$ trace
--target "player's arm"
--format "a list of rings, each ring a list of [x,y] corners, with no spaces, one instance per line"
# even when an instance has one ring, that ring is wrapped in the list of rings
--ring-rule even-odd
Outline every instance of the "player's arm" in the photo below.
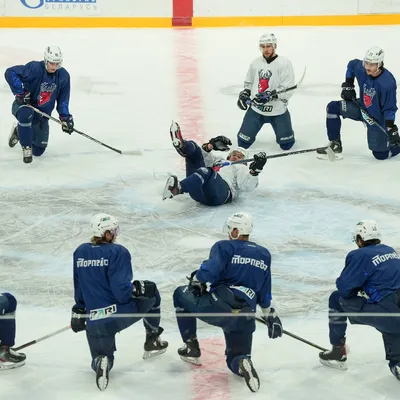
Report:
[[[225,267],[232,257],[230,251],[221,244],[225,242],[216,242],[212,247],[210,251],[210,255],[208,259],[203,262],[200,267],[196,274],[196,279],[200,282],[204,283],[208,282],[212,284],[218,282],[221,272]]]
[[[121,247],[117,249],[113,256],[112,262],[109,263],[108,270],[108,276],[112,292],[116,300],[120,303],[127,303],[131,301],[132,295],[132,272],[131,257],[127,249]]]
[[[251,92],[254,80],[254,76],[255,70],[252,62],[249,68],[244,82],[244,89],[239,93],[239,97],[237,102],[237,106],[242,110],[247,110],[248,106],[248,102],[250,101],[251,97]]]
[[[268,269],[268,274],[261,288],[257,294],[257,303],[262,309],[264,315],[268,314],[270,311],[270,307],[272,298],[271,287],[271,276],[270,269]]]
[[[241,166],[237,168],[237,185],[238,189],[244,192],[251,192],[257,188],[259,182],[258,178],[258,174],[253,175],[255,174],[249,169],[250,168],[245,166]]]
[[[69,111],[70,91],[70,77],[69,73],[65,70],[63,72],[63,83],[57,97],[57,111],[60,117],[61,118],[66,117],[64,118],[71,117],[72,117]]]
[[[81,288],[78,274],[77,261],[76,255],[74,251],[73,260],[73,268],[74,272],[73,276],[74,286],[74,298],[76,307],[80,309],[86,309],[85,304]]]
[[[32,73],[34,73],[32,64],[30,63],[24,65],[18,65],[7,68],[5,72],[5,78],[10,87],[11,91],[15,96],[24,94],[24,87],[23,82],[28,80]]]
[[[278,91],[286,89],[295,85],[295,76],[292,64],[288,59],[287,61],[280,72],[281,80],[280,84],[277,90]],[[286,92],[278,95],[278,99],[285,101],[288,101],[295,91],[291,89],[291,91]]]
[[[397,104],[397,91],[396,84],[394,81],[392,84],[382,88],[380,96],[380,105],[382,112],[384,116],[386,126],[390,131],[395,124],[395,120],[397,109],[398,111]]]
[[[355,70],[357,66],[360,62],[361,61],[356,59],[350,61],[347,66],[345,78],[345,82],[343,82],[341,86],[342,90],[341,94],[341,98],[346,101],[352,101],[356,100],[356,95],[354,82],[355,78]]]
[[[347,298],[351,297],[356,296],[358,292],[363,286],[366,280],[367,275],[364,266],[366,260],[357,250],[352,252],[347,255],[344,268],[338,279],[337,277],[336,284],[337,288],[340,294],[343,298]]]

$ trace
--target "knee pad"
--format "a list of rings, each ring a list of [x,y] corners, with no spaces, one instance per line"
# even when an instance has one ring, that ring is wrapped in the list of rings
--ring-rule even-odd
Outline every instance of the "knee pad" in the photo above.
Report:
[[[8,293],[2,293],[0,296],[0,315],[6,314],[8,313],[12,313],[16,311],[17,304],[17,300],[16,299],[12,294]]]
[[[17,114],[17,118],[19,123],[23,124],[27,124],[32,125],[32,119],[34,112],[30,107],[26,106],[22,106],[18,109]]]
[[[33,144],[32,145],[32,154],[37,157],[42,155],[45,152],[46,148],[47,147],[39,147]]]
[[[378,152],[376,151],[372,151],[373,156],[378,160],[384,160],[388,158],[389,156],[389,151]]]
[[[332,292],[329,298],[328,305],[329,305],[329,309],[334,310],[340,310],[341,308],[339,302],[339,300],[340,296],[339,291],[335,291],[333,292]]]
[[[281,149],[284,150],[290,150],[293,146],[295,142],[296,141],[291,141],[293,142],[284,143],[280,144]]]
[[[339,118],[340,112],[341,112],[340,101],[332,101],[329,103],[328,104],[326,109],[327,113],[327,118],[330,119]]]

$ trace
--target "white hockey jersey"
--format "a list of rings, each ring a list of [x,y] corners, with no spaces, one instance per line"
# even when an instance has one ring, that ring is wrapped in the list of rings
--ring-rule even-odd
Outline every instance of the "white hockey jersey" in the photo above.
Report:
[[[292,64],[287,58],[280,56],[268,64],[263,55],[254,60],[249,67],[244,84],[244,88],[251,90],[251,98],[253,98],[256,94],[274,90],[278,91],[295,85],[295,78]],[[294,91],[288,91],[290,92],[280,94],[277,99],[269,102],[262,106],[258,107],[251,105],[252,109],[258,113],[267,116],[271,116],[280,115],[286,112],[289,98],[293,95]]]
[[[232,200],[236,199],[241,192],[250,192],[254,190],[258,185],[258,176],[252,176],[249,172],[249,168],[244,164],[234,164],[236,165],[231,165],[221,168],[218,173],[221,177],[228,185],[231,191],[232,195]],[[215,162],[221,160],[221,158],[214,155],[206,152],[202,149],[203,156],[206,167],[212,167]]]

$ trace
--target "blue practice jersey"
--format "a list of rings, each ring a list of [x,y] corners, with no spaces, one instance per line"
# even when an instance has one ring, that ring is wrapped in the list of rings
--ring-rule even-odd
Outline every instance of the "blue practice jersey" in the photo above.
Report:
[[[364,109],[382,126],[386,126],[384,121],[395,121],[395,117],[397,109],[397,101],[396,96],[397,86],[396,81],[391,72],[384,68],[380,75],[375,78],[368,75],[367,74],[361,60],[355,59],[348,63],[346,74],[346,78],[356,78],[359,86],[361,103]]]
[[[19,65],[8,68],[5,73],[5,78],[9,85],[14,95],[21,94],[28,91],[31,95],[31,102],[33,106],[50,115],[55,106],[57,100],[57,111],[60,116],[65,117],[70,117],[69,107],[70,93],[70,77],[68,72],[63,68],[59,68],[55,73],[51,74],[47,72],[44,61],[33,61],[23,65]]]
[[[107,243],[96,245],[90,243],[86,243],[79,246],[74,253],[73,258],[75,301],[77,306],[86,309],[88,313],[94,310],[116,305],[116,310],[113,312],[125,312],[130,307],[123,307],[132,303],[132,281],[133,277],[132,272],[131,257],[129,252],[123,245]]]
[[[363,247],[355,250],[349,253],[346,258],[345,267],[336,282],[336,285],[341,296],[347,298],[357,295],[358,292],[362,290],[369,296],[368,302],[372,303],[378,302],[395,291],[400,288],[400,257],[392,247],[382,244]]]
[[[217,287],[223,285],[230,287],[237,296],[246,300],[251,307],[255,310],[257,304],[264,308],[270,307],[272,297],[271,292],[271,254],[267,249],[252,242],[239,240],[223,240],[215,243],[211,248],[209,259],[205,260],[196,274],[196,278],[201,282],[208,282],[211,284],[210,293]]]

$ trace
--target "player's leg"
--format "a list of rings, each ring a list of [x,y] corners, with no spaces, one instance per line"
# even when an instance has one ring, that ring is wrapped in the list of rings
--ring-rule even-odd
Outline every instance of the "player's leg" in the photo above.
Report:
[[[372,153],[374,157],[378,160],[384,160],[390,157],[394,157],[400,153],[400,147],[391,147],[389,143],[388,138],[377,126],[373,125],[368,125],[367,134],[368,146]]]
[[[241,126],[239,131],[237,135],[238,146],[246,149],[250,147],[255,141],[258,133],[261,129],[264,123],[262,115],[256,112],[250,107],[246,112]]]
[[[42,155],[45,151],[47,147],[48,143],[49,133],[49,125],[48,120],[38,120],[34,121],[33,128],[32,155],[37,157]]]
[[[277,143],[281,148],[283,150],[289,150],[294,146],[295,140],[294,132],[292,126],[291,117],[288,109],[286,112],[280,115],[268,117],[271,124],[275,134]]]
[[[32,148],[33,132],[32,123],[34,116],[34,111],[29,107],[25,105],[20,106],[14,101],[12,108],[12,112],[18,120],[18,135],[20,143],[22,148],[23,156],[23,160],[26,164],[32,162]]]

